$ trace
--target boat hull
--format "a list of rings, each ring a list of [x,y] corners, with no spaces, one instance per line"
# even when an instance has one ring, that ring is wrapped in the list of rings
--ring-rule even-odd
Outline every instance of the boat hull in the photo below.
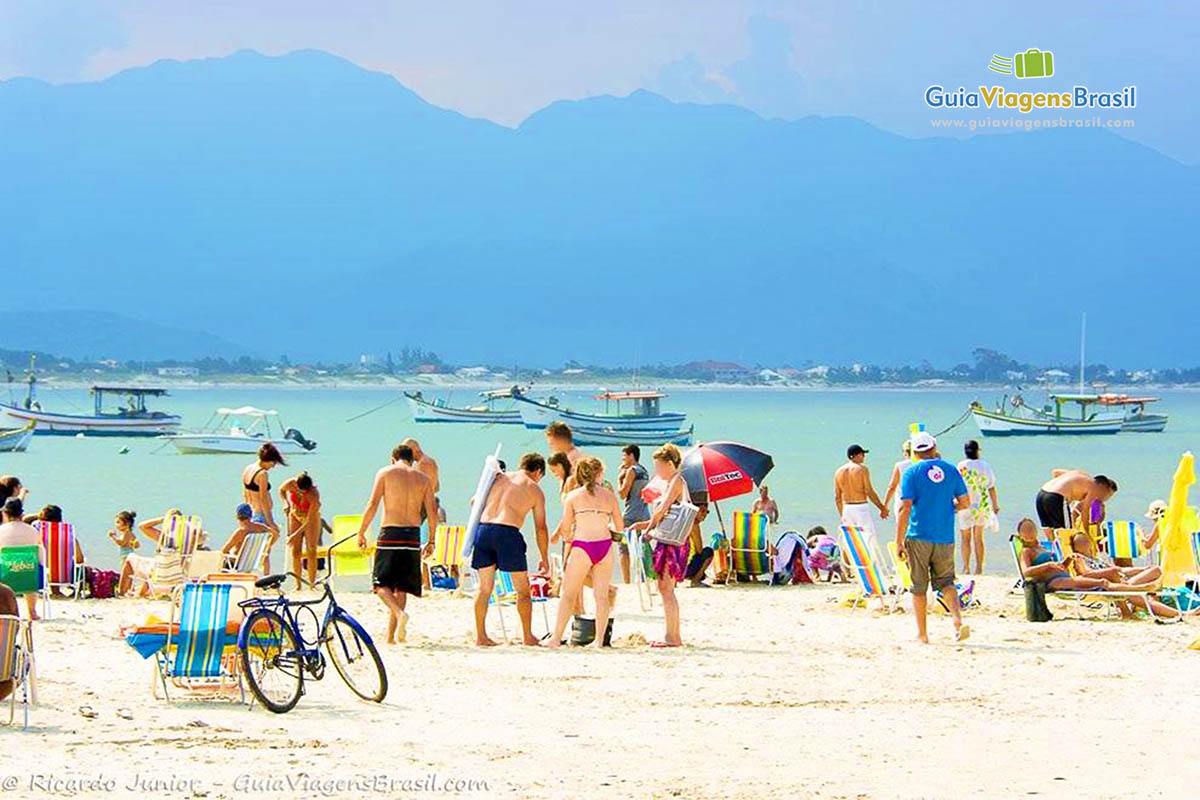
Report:
[[[1063,421],[1031,417],[1015,417],[973,407],[972,413],[981,434],[985,436],[1060,435],[1106,435],[1115,434],[1121,431],[1124,421],[1121,417],[1084,421]]]
[[[1125,418],[1121,430],[1131,432],[1158,433],[1164,431],[1168,421],[1168,416],[1159,414],[1144,414]]]
[[[456,423],[509,424],[518,425],[522,424],[522,418],[518,410],[494,411],[464,409],[441,406],[411,397],[406,395],[415,422],[421,423],[444,422]]]
[[[35,431],[35,424],[30,424],[22,429],[0,430],[0,452],[24,452],[32,439]]]
[[[527,429],[543,429],[553,422],[562,422],[571,427],[573,434],[582,431],[609,431],[675,433],[681,432],[686,422],[686,413],[671,413],[654,416],[642,416],[589,415],[567,409],[547,405],[522,397],[517,397],[520,418]]]
[[[35,435],[76,435],[81,433],[87,436],[152,437],[177,432],[181,424],[181,417],[175,415],[157,414],[144,416],[122,415],[71,415],[35,410],[0,404],[0,409],[10,418],[25,423],[36,422]]]
[[[175,434],[164,437],[182,454],[237,454],[250,455],[255,454],[262,445],[269,442],[274,445],[283,456],[301,455],[311,452],[292,439],[212,434]]]
[[[585,447],[626,446],[632,444],[643,446],[659,446],[669,443],[682,447],[690,446],[693,442],[693,429],[672,432],[664,431],[629,431],[573,430],[573,444]]]

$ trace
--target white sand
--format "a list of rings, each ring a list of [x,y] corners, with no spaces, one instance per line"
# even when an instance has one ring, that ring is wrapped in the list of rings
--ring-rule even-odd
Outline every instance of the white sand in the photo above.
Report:
[[[421,796],[421,792],[364,790],[330,783],[289,788],[285,780],[345,781],[358,775],[484,781],[488,789],[462,792],[463,797],[1017,797],[1194,797],[1200,776],[1200,697],[1196,691],[1200,654],[1186,646],[1200,635],[1200,623],[1160,626],[1145,622],[1024,622],[1020,595],[1004,596],[1009,580],[988,578],[980,593],[986,606],[970,614],[974,635],[964,646],[952,643],[946,617],[931,618],[932,646],[914,645],[911,613],[883,616],[834,604],[845,588],[752,586],[681,590],[686,649],[660,652],[629,641],[661,637],[661,619],[639,613],[618,615],[616,649],[542,652],[513,645],[482,651],[470,646],[470,602],[442,595],[413,603],[409,644],[383,648],[392,689],[382,706],[356,700],[331,670],[287,716],[215,701],[154,701],[150,694],[151,662],[143,661],[117,636],[119,624],[143,620],[151,603],[119,600],[58,603],[63,618],[37,625],[41,701],[28,732],[0,729],[0,786],[11,796],[53,796],[29,784],[29,774],[115,782],[111,796],[130,796],[129,782],[156,776],[178,784],[156,796],[211,797]],[[369,595],[344,593],[341,599],[374,633],[383,631],[383,608]],[[90,721],[76,711],[85,702],[101,715]],[[122,705],[133,709],[133,722],[115,715]],[[267,786],[247,792],[245,774]],[[100,795],[86,786],[74,796]]]

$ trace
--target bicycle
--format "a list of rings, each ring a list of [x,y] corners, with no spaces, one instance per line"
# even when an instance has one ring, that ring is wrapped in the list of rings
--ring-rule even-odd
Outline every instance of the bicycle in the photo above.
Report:
[[[240,627],[237,643],[243,670],[253,694],[264,707],[275,713],[285,713],[294,708],[304,691],[305,672],[314,680],[321,680],[325,674],[326,656],[320,649],[323,645],[338,674],[355,694],[368,701],[383,702],[388,688],[386,672],[378,651],[364,628],[337,603],[329,582],[333,548],[354,537],[347,537],[329,546],[326,558],[326,575],[316,582],[324,587],[322,596],[312,600],[290,601],[281,587],[291,575],[277,574],[258,579],[254,584],[260,589],[277,591],[277,596],[269,598],[260,597],[238,602],[248,614]],[[311,642],[304,640],[297,613],[307,612],[317,622],[316,606],[327,602],[317,638]],[[351,676],[351,669],[363,675]]]

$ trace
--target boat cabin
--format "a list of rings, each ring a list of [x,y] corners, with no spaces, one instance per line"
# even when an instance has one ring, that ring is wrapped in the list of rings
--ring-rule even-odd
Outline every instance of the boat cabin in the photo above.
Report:
[[[661,415],[660,400],[667,396],[659,391],[642,391],[604,392],[594,397],[598,400],[603,400],[605,404],[605,414],[612,414],[618,416],[653,417]],[[630,410],[625,413],[622,412],[622,402],[631,404],[625,407]]]
[[[146,397],[162,397],[168,394],[167,390],[158,388],[125,387],[113,386],[92,386],[90,391],[94,399],[94,412],[96,416],[120,416],[139,417],[150,416],[153,412],[148,411],[146,404]],[[125,405],[119,405],[116,411],[104,412],[103,408],[105,395],[113,395],[126,397]]]

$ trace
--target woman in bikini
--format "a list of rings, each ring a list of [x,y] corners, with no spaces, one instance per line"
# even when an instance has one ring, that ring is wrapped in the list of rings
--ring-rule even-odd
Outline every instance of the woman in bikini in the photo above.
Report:
[[[303,472],[287,481],[280,487],[280,497],[285,502],[287,525],[287,542],[290,547],[297,590],[303,588],[300,575],[302,555],[306,560],[308,583],[315,584],[317,565],[317,550],[321,532],[321,503],[320,492],[307,472]]]
[[[273,521],[271,490],[268,474],[271,469],[279,465],[287,465],[282,455],[272,443],[268,442],[259,447],[257,460],[244,468],[241,476],[244,502],[250,505],[253,513],[252,521],[266,525],[272,532],[264,568],[266,574],[270,574],[270,552],[278,538],[279,526]]]
[[[591,577],[596,608],[595,624],[596,636],[593,647],[602,647],[609,616],[609,585],[612,573],[612,533],[624,531],[621,507],[615,493],[602,484],[603,465],[597,458],[585,457],[576,464],[574,473],[579,486],[568,493],[564,501],[561,531],[571,541],[564,568],[564,579],[555,628],[546,645],[552,648],[560,646],[567,623],[581,596],[585,579]]]
[[[654,647],[676,647],[682,645],[678,602],[675,592],[675,585],[684,579],[687,570],[689,550],[687,542],[677,546],[656,541],[653,551],[653,567],[658,576],[657,584],[663,604],[666,632],[664,640],[650,645]],[[651,519],[636,523],[629,528],[639,531],[653,530],[657,527],[673,505],[687,498],[687,491],[680,469],[682,458],[680,450],[674,444],[667,444],[658,449],[653,455],[654,472],[657,478],[666,483],[666,489],[654,502]]]

